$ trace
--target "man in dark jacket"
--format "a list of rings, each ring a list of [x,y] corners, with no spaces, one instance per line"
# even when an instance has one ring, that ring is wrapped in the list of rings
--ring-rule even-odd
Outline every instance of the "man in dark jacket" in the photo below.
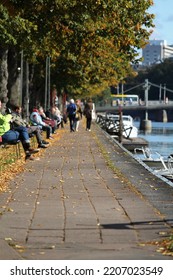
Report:
[[[70,132],[74,132],[75,130],[75,119],[77,107],[74,101],[74,99],[72,99],[71,98],[70,103],[67,107],[67,114],[69,119],[70,125]]]

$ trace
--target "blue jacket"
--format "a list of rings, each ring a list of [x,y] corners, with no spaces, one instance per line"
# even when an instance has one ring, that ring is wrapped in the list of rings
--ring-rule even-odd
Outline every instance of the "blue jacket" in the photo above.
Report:
[[[30,118],[32,125],[37,126],[42,129],[43,126],[47,126],[45,122],[44,123],[39,113],[37,112],[32,112],[30,116]]]
[[[76,114],[76,110],[77,108],[76,104],[72,103],[70,103],[67,108],[67,112],[69,116],[72,116]]]

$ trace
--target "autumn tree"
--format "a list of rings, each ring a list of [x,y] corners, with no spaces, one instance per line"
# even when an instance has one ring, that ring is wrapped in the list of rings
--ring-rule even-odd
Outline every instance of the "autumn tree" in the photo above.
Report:
[[[17,70],[18,66],[17,62],[18,58],[18,54],[22,49],[24,45],[26,46],[31,45],[32,47],[31,41],[31,37],[30,35],[32,30],[36,27],[30,22],[26,19],[22,18],[19,14],[14,8],[11,1],[3,0],[5,1],[0,1],[0,97],[4,97],[6,101],[8,100],[7,96],[9,87],[13,87],[15,82],[18,78],[18,74]],[[14,97],[19,97],[15,94],[17,89],[14,89]]]
[[[17,33],[13,28],[8,28],[8,20],[6,29],[8,36],[13,36],[18,45],[24,52],[27,59],[31,62],[42,64],[38,68],[43,70],[46,56],[51,56],[51,79],[53,83],[57,85],[58,89],[64,88],[72,94],[77,96],[92,95],[96,94],[111,85],[115,85],[133,71],[130,66],[131,62],[137,62],[138,49],[144,46],[149,37],[150,33],[149,27],[152,27],[153,15],[147,12],[148,8],[154,3],[150,0],[83,0],[79,1],[73,0],[37,0],[25,1],[17,0],[1,1],[2,2],[8,2],[5,8],[8,15],[16,22],[16,17],[18,17],[19,29]],[[10,10],[13,10],[13,16],[10,15]],[[7,21],[4,17],[3,23]],[[14,40],[13,44],[17,44]]]

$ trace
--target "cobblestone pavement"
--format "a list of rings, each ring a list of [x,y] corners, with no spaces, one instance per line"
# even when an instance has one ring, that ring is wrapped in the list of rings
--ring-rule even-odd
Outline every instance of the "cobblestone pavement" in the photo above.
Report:
[[[0,259],[39,259],[75,259],[140,259],[167,260],[172,258],[157,252],[158,247],[151,245],[151,241],[160,241],[172,228],[173,198],[173,188],[152,175],[135,161],[132,157],[109,139],[94,123],[91,132],[85,130],[81,123],[79,131],[71,134],[67,125],[60,139],[43,152],[39,161],[30,162],[26,163],[26,170],[20,174],[10,183],[10,191],[0,194]]]

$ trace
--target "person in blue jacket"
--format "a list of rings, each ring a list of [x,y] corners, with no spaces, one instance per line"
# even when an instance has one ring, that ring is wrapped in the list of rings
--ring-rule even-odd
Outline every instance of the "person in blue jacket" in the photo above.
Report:
[[[70,102],[68,106],[67,107],[67,114],[69,119],[70,125],[70,132],[74,132],[75,130],[75,120],[77,107],[74,101],[74,99],[70,99]]]

